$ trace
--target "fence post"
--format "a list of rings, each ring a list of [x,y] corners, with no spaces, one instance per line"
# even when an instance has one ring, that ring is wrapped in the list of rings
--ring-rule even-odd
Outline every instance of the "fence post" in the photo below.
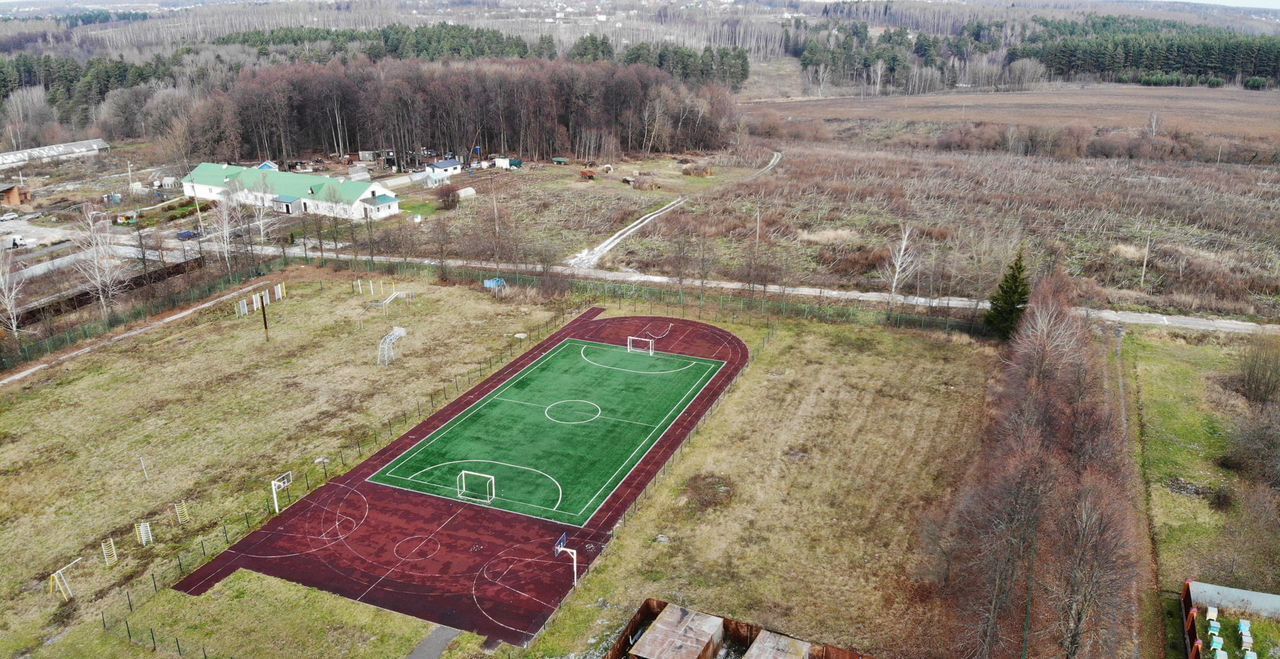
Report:
[[[153,592],[158,592],[158,584],[155,572],[151,572],[151,576],[153,583]]]
[[[154,627],[149,627],[153,651],[154,653],[157,649],[156,637],[154,631]]]
[[[129,611],[132,612],[134,611],[134,608],[131,597],[131,594],[127,587],[124,588],[128,605]]]

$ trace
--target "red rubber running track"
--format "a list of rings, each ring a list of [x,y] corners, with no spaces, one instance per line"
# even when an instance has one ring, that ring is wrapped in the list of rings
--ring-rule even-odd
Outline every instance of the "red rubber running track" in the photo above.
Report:
[[[748,363],[748,349],[740,339],[724,330],[696,321],[645,316],[596,319],[603,309],[593,307],[358,466],[306,496],[177,584],[177,590],[199,596],[241,567],[328,591],[373,605],[522,646],[534,638],[571,589],[573,581],[571,558],[553,555],[553,545],[562,533],[569,532],[568,546],[578,551],[580,573],[584,574],[610,540],[614,527],[699,421]],[[722,369],[582,529],[548,521],[382,486],[365,479],[565,339],[575,338],[625,346],[627,337],[641,335],[647,330],[658,335],[655,350],[725,361]]]

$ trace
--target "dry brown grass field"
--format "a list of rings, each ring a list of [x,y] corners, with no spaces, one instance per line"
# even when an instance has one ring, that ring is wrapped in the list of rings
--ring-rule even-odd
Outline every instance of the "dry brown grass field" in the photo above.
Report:
[[[697,432],[637,507],[605,554],[530,651],[507,650],[498,656],[564,656],[608,644],[645,597],[662,598],[697,609],[744,620],[800,637],[853,647],[886,657],[915,656],[921,648],[945,648],[934,601],[912,593],[913,554],[922,513],[957,485],[977,447],[987,380],[997,361],[993,349],[961,336],[789,321],[764,345],[761,328],[726,325],[754,346],[753,362],[717,411]],[[480,657],[477,638],[460,641],[452,657]]]
[[[416,298],[381,311],[369,308],[370,297],[352,294],[351,275],[302,266],[270,279],[288,281],[290,297],[270,307],[271,339],[265,342],[259,317],[235,318],[230,305],[218,305],[176,325],[111,345],[0,391],[0,552],[8,557],[0,567],[0,656],[19,655],[39,647],[52,654],[77,655],[43,643],[61,634],[66,623],[99,626],[100,609],[123,604],[122,586],[138,594],[151,591],[151,574],[171,567],[179,550],[190,554],[195,537],[216,533],[221,523],[255,510],[260,521],[267,495],[266,482],[284,470],[312,468],[315,457],[352,458],[352,441],[384,442],[401,424],[386,430],[381,423],[427,400],[429,395],[516,342],[511,335],[532,330],[554,315],[550,306],[517,300],[502,303],[472,288],[432,286],[428,279],[400,279],[400,289],[419,293]],[[208,618],[167,620],[195,624],[213,653],[221,636],[251,634],[253,625],[221,624],[217,605],[206,603]],[[78,596],[67,606],[44,590],[49,573],[77,557],[85,558],[70,575]],[[409,329],[400,346],[401,358],[389,368],[376,366],[378,340],[395,324]],[[132,538],[133,522],[154,519],[157,544],[144,550]],[[112,536],[120,548],[121,562],[107,568],[99,561],[99,542]],[[330,603],[336,639],[356,630],[341,611],[354,603]],[[425,634],[425,626],[391,617],[382,619],[402,639]],[[172,503],[188,499],[194,523],[183,528],[173,523]],[[301,589],[276,591],[290,610],[289,598],[315,597]],[[245,638],[270,648],[269,626]],[[153,610],[158,633],[174,633]],[[143,476],[138,459],[146,460],[149,479]]]
[[[772,175],[709,193],[622,246],[609,256],[614,266],[672,272],[671,256],[680,235],[709,235],[716,244],[716,276],[747,278],[759,211],[762,240],[760,259],[773,268],[773,282],[883,290],[879,267],[887,263],[889,246],[904,222],[916,228],[915,246],[923,265],[904,293],[988,297],[1005,263],[1020,246],[1039,264],[1061,263],[1080,283],[1089,304],[1267,316],[1280,315],[1280,171],[1263,167],[1098,159],[1060,159],[1007,154],[893,150],[822,142],[779,142],[786,158]]]
[[[725,155],[706,156],[690,155],[683,159],[712,165],[711,177],[685,176],[676,156],[602,163],[589,168],[579,162],[564,166],[537,163],[526,169],[476,181],[477,196],[463,201],[455,211],[437,211],[432,220],[451,222],[455,236],[453,255],[483,259],[493,257],[493,189],[497,189],[497,202],[503,234],[503,253],[524,252],[523,261],[556,263],[568,256],[595,245],[645,214],[681,196],[699,195],[733,184],[767,162],[767,156],[757,164]],[[621,180],[640,175],[652,183],[652,189],[636,189]],[[579,173],[586,168],[598,173],[594,181],[583,180]],[[455,182],[462,186],[472,185],[466,177],[458,177]],[[612,165],[612,173],[603,171],[606,164]],[[429,253],[430,244],[422,247]]]
[[[1074,125],[1114,129],[1141,129],[1147,126],[1152,111],[1158,113],[1166,130],[1250,138],[1280,139],[1280,91],[1253,92],[1237,88],[1167,88],[1132,85],[1088,84],[1055,87],[1025,92],[932,94],[928,95],[752,101],[740,105],[747,118],[771,112],[797,119],[813,119],[835,124],[858,121],[955,123],[985,122],[1058,128]]]

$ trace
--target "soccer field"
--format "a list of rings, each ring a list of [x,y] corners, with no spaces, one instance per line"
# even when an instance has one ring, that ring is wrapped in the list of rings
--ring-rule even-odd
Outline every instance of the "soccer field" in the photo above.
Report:
[[[725,362],[663,353],[629,352],[625,347],[574,339],[564,341],[370,477],[370,482],[451,499],[583,527],[722,367]]]

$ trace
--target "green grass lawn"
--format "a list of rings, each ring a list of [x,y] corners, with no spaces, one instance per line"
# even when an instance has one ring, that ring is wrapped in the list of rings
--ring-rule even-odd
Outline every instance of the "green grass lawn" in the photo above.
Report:
[[[1219,535],[1228,513],[1213,509],[1207,497],[1180,493],[1177,483],[1185,482],[1207,491],[1235,483],[1235,476],[1217,463],[1228,449],[1230,423],[1243,405],[1237,394],[1223,388],[1220,380],[1234,368],[1236,347],[1229,341],[1210,340],[1196,342],[1158,331],[1130,332],[1125,348],[1132,361],[1141,411],[1143,442],[1142,466],[1151,497],[1151,520],[1157,545],[1160,589],[1179,590],[1184,580],[1201,574],[1198,562],[1203,548]]]
[[[424,218],[430,217],[436,210],[436,206],[435,202],[422,200],[414,198],[401,198],[399,206],[402,214],[409,216],[416,215],[420,215]]]
[[[375,483],[474,503],[577,526],[583,526],[720,369],[724,362],[681,356],[630,352],[624,347],[567,339],[370,478]]]
[[[1150,501],[1150,522],[1155,545],[1160,606],[1165,624],[1166,652],[1170,657],[1182,653],[1181,614],[1176,593],[1186,579],[1202,577],[1209,566],[1205,562],[1226,523],[1229,511],[1214,509],[1208,497],[1185,493],[1188,484],[1207,492],[1233,484],[1236,477],[1218,464],[1229,447],[1230,420],[1238,415],[1243,404],[1238,395],[1223,387],[1223,379],[1234,368],[1237,343],[1228,337],[1188,336],[1156,330],[1133,330],[1126,337],[1125,353],[1141,420],[1142,453],[1140,462]]]

